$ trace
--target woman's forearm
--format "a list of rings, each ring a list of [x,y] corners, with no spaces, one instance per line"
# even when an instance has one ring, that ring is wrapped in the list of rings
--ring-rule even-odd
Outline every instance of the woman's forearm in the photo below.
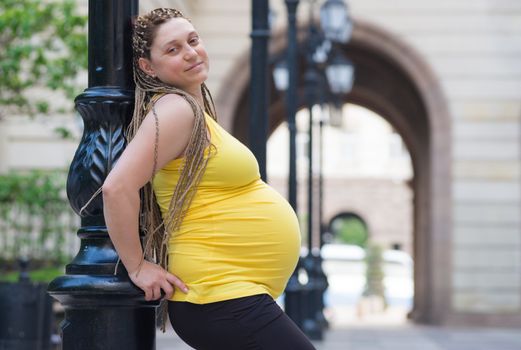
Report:
[[[139,219],[140,201],[139,190],[124,184],[119,180],[111,178],[110,173],[103,187],[104,215],[109,234],[117,252],[128,273],[131,280],[135,285],[142,289],[145,294],[145,301],[160,299],[163,291],[166,298],[170,299],[174,292],[174,286],[185,293],[189,292],[187,286],[177,277],[156,264],[143,260],[143,252],[139,236]]]
[[[117,187],[103,186],[104,215],[105,220],[111,240],[122,262],[129,273],[133,273],[141,264],[143,257],[143,253],[139,236],[139,224],[138,220],[139,216],[140,200],[139,191],[130,191]]]

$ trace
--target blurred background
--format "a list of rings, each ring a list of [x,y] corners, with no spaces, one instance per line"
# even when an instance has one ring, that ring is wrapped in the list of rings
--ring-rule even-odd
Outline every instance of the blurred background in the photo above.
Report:
[[[338,56],[350,70],[339,78],[349,86],[339,91],[325,85],[316,85],[317,102],[308,107],[309,86],[305,78],[309,63],[310,28],[321,26],[320,8],[326,1],[301,1],[297,10],[298,42],[296,141],[297,212],[302,224],[304,256],[309,245],[320,253],[329,285],[324,295],[324,315],[332,328],[357,325],[418,323],[473,326],[521,327],[521,153],[521,2],[514,0],[346,0],[350,26],[347,42],[320,44],[329,57],[313,59],[322,75]],[[45,283],[64,273],[64,267],[80,249],[76,233],[80,221],[68,205],[65,183],[69,166],[83,131],[83,120],[73,109],[73,98],[87,86],[86,58],[87,1],[0,1],[0,280],[12,283],[20,278],[20,259],[28,262],[29,280]],[[254,102],[249,99],[251,2],[234,0],[141,1],[140,12],[163,6],[180,8],[191,19],[203,39],[211,60],[209,87],[214,96],[220,124],[243,142],[248,143],[248,107]],[[277,69],[286,65],[288,25],[284,0],[271,0],[270,15],[267,181],[286,197],[288,193],[289,136],[285,100],[288,87],[277,83]],[[307,203],[312,193],[313,211]],[[312,226],[307,225],[310,214],[314,219]],[[305,272],[298,278],[306,284]]]

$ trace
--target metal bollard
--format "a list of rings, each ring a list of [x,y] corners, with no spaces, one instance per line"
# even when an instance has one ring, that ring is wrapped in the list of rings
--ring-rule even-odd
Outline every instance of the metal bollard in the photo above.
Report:
[[[304,286],[303,301],[302,306],[305,307],[305,314],[302,326],[303,331],[311,340],[323,340],[323,334],[322,327],[316,318],[316,315],[319,307],[316,296],[319,289],[318,279],[316,273],[315,260],[310,251],[307,256],[303,259],[303,263],[308,276],[308,283]]]
[[[316,308],[315,313],[315,317],[320,327],[324,330],[329,328],[329,323],[326,318],[324,314],[324,294],[327,289],[329,285],[328,282],[327,277],[322,267],[322,259],[319,252],[318,254],[312,256],[316,263],[314,264],[316,280],[315,298]]]
[[[49,350],[51,347],[51,334],[53,314],[52,313],[52,298],[46,293],[47,285],[44,283],[31,283],[28,276],[27,269],[28,263],[25,259],[20,262],[21,269],[20,278],[17,283],[0,282],[0,349],[5,350]]]
[[[302,311],[303,295],[303,286],[300,282],[298,278],[299,271],[302,265],[302,260],[300,257],[295,269],[289,280],[285,290],[284,304],[286,313],[295,323],[298,327],[302,329],[302,324],[304,315]]]

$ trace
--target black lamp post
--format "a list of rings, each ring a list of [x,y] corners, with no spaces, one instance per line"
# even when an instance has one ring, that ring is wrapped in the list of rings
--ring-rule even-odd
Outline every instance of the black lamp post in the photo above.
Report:
[[[122,264],[115,270],[118,257],[108,235],[103,215],[103,203],[100,195],[91,202],[82,215],[80,228],[77,233],[81,240],[81,247],[73,261],[66,266],[66,275],[56,278],[49,286],[49,293],[63,305],[65,310],[65,319],[62,324],[63,350],[129,349],[134,350],[155,350],[155,302],[146,302],[142,291],[132,284]],[[84,120],[84,133],[70,167],[67,185],[67,194],[72,207],[77,214],[101,185],[126,145],[123,132],[132,116],[134,97],[134,86],[132,72],[131,22],[138,10],[138,0],[89,0],[89,87],[75,99],[76,108]]]
[[[329,324],[323,312],[325,306],[324,301],[324,294],[329,285],[327,277],[322,267],[322,259],[321,250],[323,246],[324,229],[323,214],[323,204],[324,200],[323,191],[324,186],[323,183],[323,160],[324,156],[323,147],[323,133],[324,119],[322,115],[319,121],[319,132],[318,136],[319,140],[319,152],[318,177],[319,175],[318,184],[318,188],[319,192],[318,197],[318,211],[319,233],[319,239],[318,246],[319,244],[318,254],[314,254],[313,257],[315,261],[317,285],[316,297],[317,309],[315,314],[317,320],[322,328],[323,329],[328,328]]]
[[[306,314],[303,321],[302,330],[307,334],[310,339],[317,340],[323,339],[323,330],[321,325],[317,316],[320,306],[317,302],[317,295],[320,289],[319,281],[317,273],[318,272],[317,261],[314,256],[314,214],[316,213],[314,205],[314,169],[313,142],[314,116],[313,109],[315,105],[319,103],[317,86],[320,84],[321,76],[320,65],[324,51],[322,46],[323,42],[321,34],[315,25],[313,19],[313,6],[315,2],[314,0],[310,2],[310,12],[306,55],[305,88],[305,93],[309,117],[308,158],[308,182],[307,241],[308,252],[303,261],[303,265],[306,271],[308,278],[308,282],[305,289],[305,296]]]
[[[327,0],[323,5],[321,9],[321,21],[322,29],[327,39],[334,43],[346,44],[351,37],[353,26],[349,16],[348,8],[345,2],[341,0]],[[345,95],[352,89],[354,78],[354,67],[348,59],[333,49],[330,53],[325,70],[329,89],[335,97],[333,101],[340,101],[338,108],[339,108],[340,125],[342,125],[342,101]],[[323,221],[323,193],[324,189],[323,172],[323,133],[324,119],[322,118],[319,123],[319,151],[320,155],[319,174],[319,219],[320,223],[319,242],[320,249],[322,248],[326,225]],[[318,269],[317,270],[317,279],[320,281],[319,286],[318,301],[320,308],[317,313],[317,317],[325,327],[329,325],[323,314],[324,304],[324,294],[328,286],[327,277],[322,268],[322,257],[320,252],[316,257]],[[330,124],[334,126],[334,123],[330,114]]]
[[[310,13],[308,43],[306,53],[305,96],[309,113],[309,139],[308,143],[309,163],[308,188],[308,234],[307,241],[308,255],[299,261],[299,266],[291,277],[286,290],[286,312],[304,331],[311,339],[322,339],[322,330],[328,325],[323,313],[323,294],[327,287],[327,278],[322,270],[321,257],[319,253],[322,242],[322,200],[323,196],[322,183],[322,135],[323,119],[319,124],[320,128],[319,201],[319,215],[318,219],[320,223],[318,249],[314,249],[313,240],[313,216],[315,212],[313,201],[314,176],[313,171],[313,105],[318,104],[324,104],[325,96],[324,92],[329,87],[333,94],[341,93],[346,80],[353,82],[345,71],[346,65],[342,58],[335,56],[329,60],[329,55],[332,48],[332,42],[347,42],[352,31],[352,27],[347,12],[347,6],[340,0],[326,1],[321,8],[321,13],[323,33],[314,25],[312,13],[315,1],[311,0],[310,5]],[[288,118],[288,126],[290,133],[289,201],[296,210],[296,172],[295,137],[296,133],[295,118],[297,104],[296,99],[296,66],[297,58],[296,45],[295,14],[298,0],[286,0],[288,15],[288,51],[286,61],[281,61],[275,64],[274,73],[275,85],[279,91],[287,91],[286,97]],[[300,284],[297,277],[297,271],[301,266],[306,270],[309,282],[305,285]],[[333,85],[326,83],[326,75],[338,74],[332,78]],[[317,89],[321,91],[320,102],[317,96]]]
[[[313,106],[318,103],[316,93],[317,86],[323,92],[326,88],[325,84],[320,84],[325,81],[324,67],[330,55],[333,43],[339,42],[346,43],[351,35],[352,27],[347,11],[347,7],[342,0],[326,0],[321,9],[321,19],[322,33],[315,27],[312,14],[314,1],[311,1],[310,12],[307,60],[306,79],[306,96],[309,112],[309,134],[308,147],[309,159],[308,192],[308,254],[304,260],[304,266],[308,275],[307,296],[308,301],[307,305],[309,309],[302,328],[311,339],[322,339],[323,335],[322,330],[328,325],[323,313],[323,295],[328,286],[327,277],[322,268],[322,261],[320,250],[322,243],[322,203],[319,203],[319,235],[318,249],[314,249],[313,241],[314,229],[313,219],[315,211],[313,193],[314,184],[313,153],[313,129],[314,125]],[[335,59],[331,59],[325,72],[345,73],[343,62],[338,62],[335,55]],[[320,163],[319,186],[319,200],[323,201],[323,188],[322,169]],[[347,78],[345,74],[333,78],[341,81]],[[319,136],[322,136],[323,120],[319,124]],[[340,89],[336,84],[333,88],[333,93],[338,93]],[[319,143],[321,156],[322,158],[322,138]]]
[[[250,88],[251,95],[250,100],[250,121],[249,140],[250,148],[256,157],[259,164],[260,173],[262,180],[267,181],[266,168],[266,151],[267,129],[268,120],[267,115],[268,95],[267,91],[268,63],[268,40],[270,35],[269,26],[269,10],[268,1],[262,0],[252,0],[252,33],[251,31],[252,44],[250,60],[250,69],[251,73]]]
[[[288,201],[296,213],[297,211],[297,189],[296,166],[296,127],[295,118],[297,110],[297,100],[298,44],[296,22],[296,11],[300,0],[285,0],[287,12],[287,19],[288,23],[287,38],[288,43],[286,60],[276,64],[274,71],[274,76],[275,84],[278,90],[286,92],[285,99],[286,105],[287,121],[289,132],[289,163],[288,186]],[[299,260],[297,267],[293,272],[289,280],[285,290],[285,311],[292,320],[300,327],[302,327],[303,314],[302,309],[303,300],[302,295],[303,287],[298,278],[298,272],[302,262]]]
[[[298,47],[296,23],[296,11],[300,0],[286,0],[288,25],[287,36],[288,45],[286,53],[286,58],[275,63],[273,74],[275,85],[278,91],[285,92],[285,101],[287,118],[287,122],[289,133],[289,165],[288,188],[288,201],[294,210],[297,211],[297,197],[296,174],[296,127],[295,118],[297,111],[297,90],[298,78],[297,74],[298,70]]]
[[[329,90],[333,96],[333,101],[330,108],[329,123],[333,126],[342,126],[342,101],[345,95],[351,91],[354,81],[354,66],[350,60],[337,51],[333,51],[329,59],[325,69]],[[347,6],[341,1],[334,0],[332,1],[328,0],[323,6],[321,10],[323,31],[331,38],[338,40],[345,44],[349,40],[352,30],[352,25],[347,12]],[[319,152],[320,156],[319,171],[319,208],[320,234],[320,248],[323,244],[323,236],[325,228],[323,221],[323,129],[324,121],[322,117],[319,123]],[[333,17],[344,18],[345,23],[336,19],[331,21],[339,24],[336,28],[327,24],[327,19]],[[342,7],[345,11],[339,11]],[[341,13],[345,14],[344,17]]]
[[[321,91],[327,91],[326,84],[329,86],[329,90],[334,96],[334,104],[338,102],[338,106],[332,107],[340,109],[337,114],[342,118],[342,101],[345,95],[351,90],[354,79],[354,67],[348,59],[341,55],[333,53],[333,59],[330,59],[328,64],[325,68],[327,79],[322,79],[323,83]],[[319,155],[318,174],[319,178],[318,182],[319,198],[318,212],[319,230],[319,248],[321,249],[324,243],[325,225],[323,221],[324,184],[323,175],[323,160],[324,156],[323,139],[323,129],[325,121],[323,117],[319,119]],[[322,255],[319,253],[313,255],[315,260],[316,278],[318,286],[316,294],[318,308],[316,311],[316,317],[319,323],[325,328],[329,325],[323,313],[324,305],[324,294],[328,286],[328,282],[327,277],[322,268]],[[330,125],[335,126],[332,120],[332,114],[329,119]],[[337,126],[342,126],[342,120],[339,120]],[[325,97],[321,105],[326,103]],[[329,107],[329,112],[333,109]]]
[[[297,111],[297,89],[298,79],[297,75],[298,69],[298,43],[296,23],[296,11],[300,0],[286,0],[288,23],[288,46],[287,51],[288,73],[288,88],[286,96],[287,119],[289,132],[289,159],[288,194],[289,203],[297,212],[296,160],[296,127],[295,118]]]

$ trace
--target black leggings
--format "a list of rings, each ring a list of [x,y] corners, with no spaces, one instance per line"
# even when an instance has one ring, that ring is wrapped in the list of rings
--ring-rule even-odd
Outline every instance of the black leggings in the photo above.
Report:
[[[302,332],[294,323],[281,309],[268,294],[257,295],[206,304],[195,304],[187,302],[169,302],[168,307],[169,315],[173,328],[182,340],[192,347],[198,350],[309,350],[315,350],[315,348]]]

